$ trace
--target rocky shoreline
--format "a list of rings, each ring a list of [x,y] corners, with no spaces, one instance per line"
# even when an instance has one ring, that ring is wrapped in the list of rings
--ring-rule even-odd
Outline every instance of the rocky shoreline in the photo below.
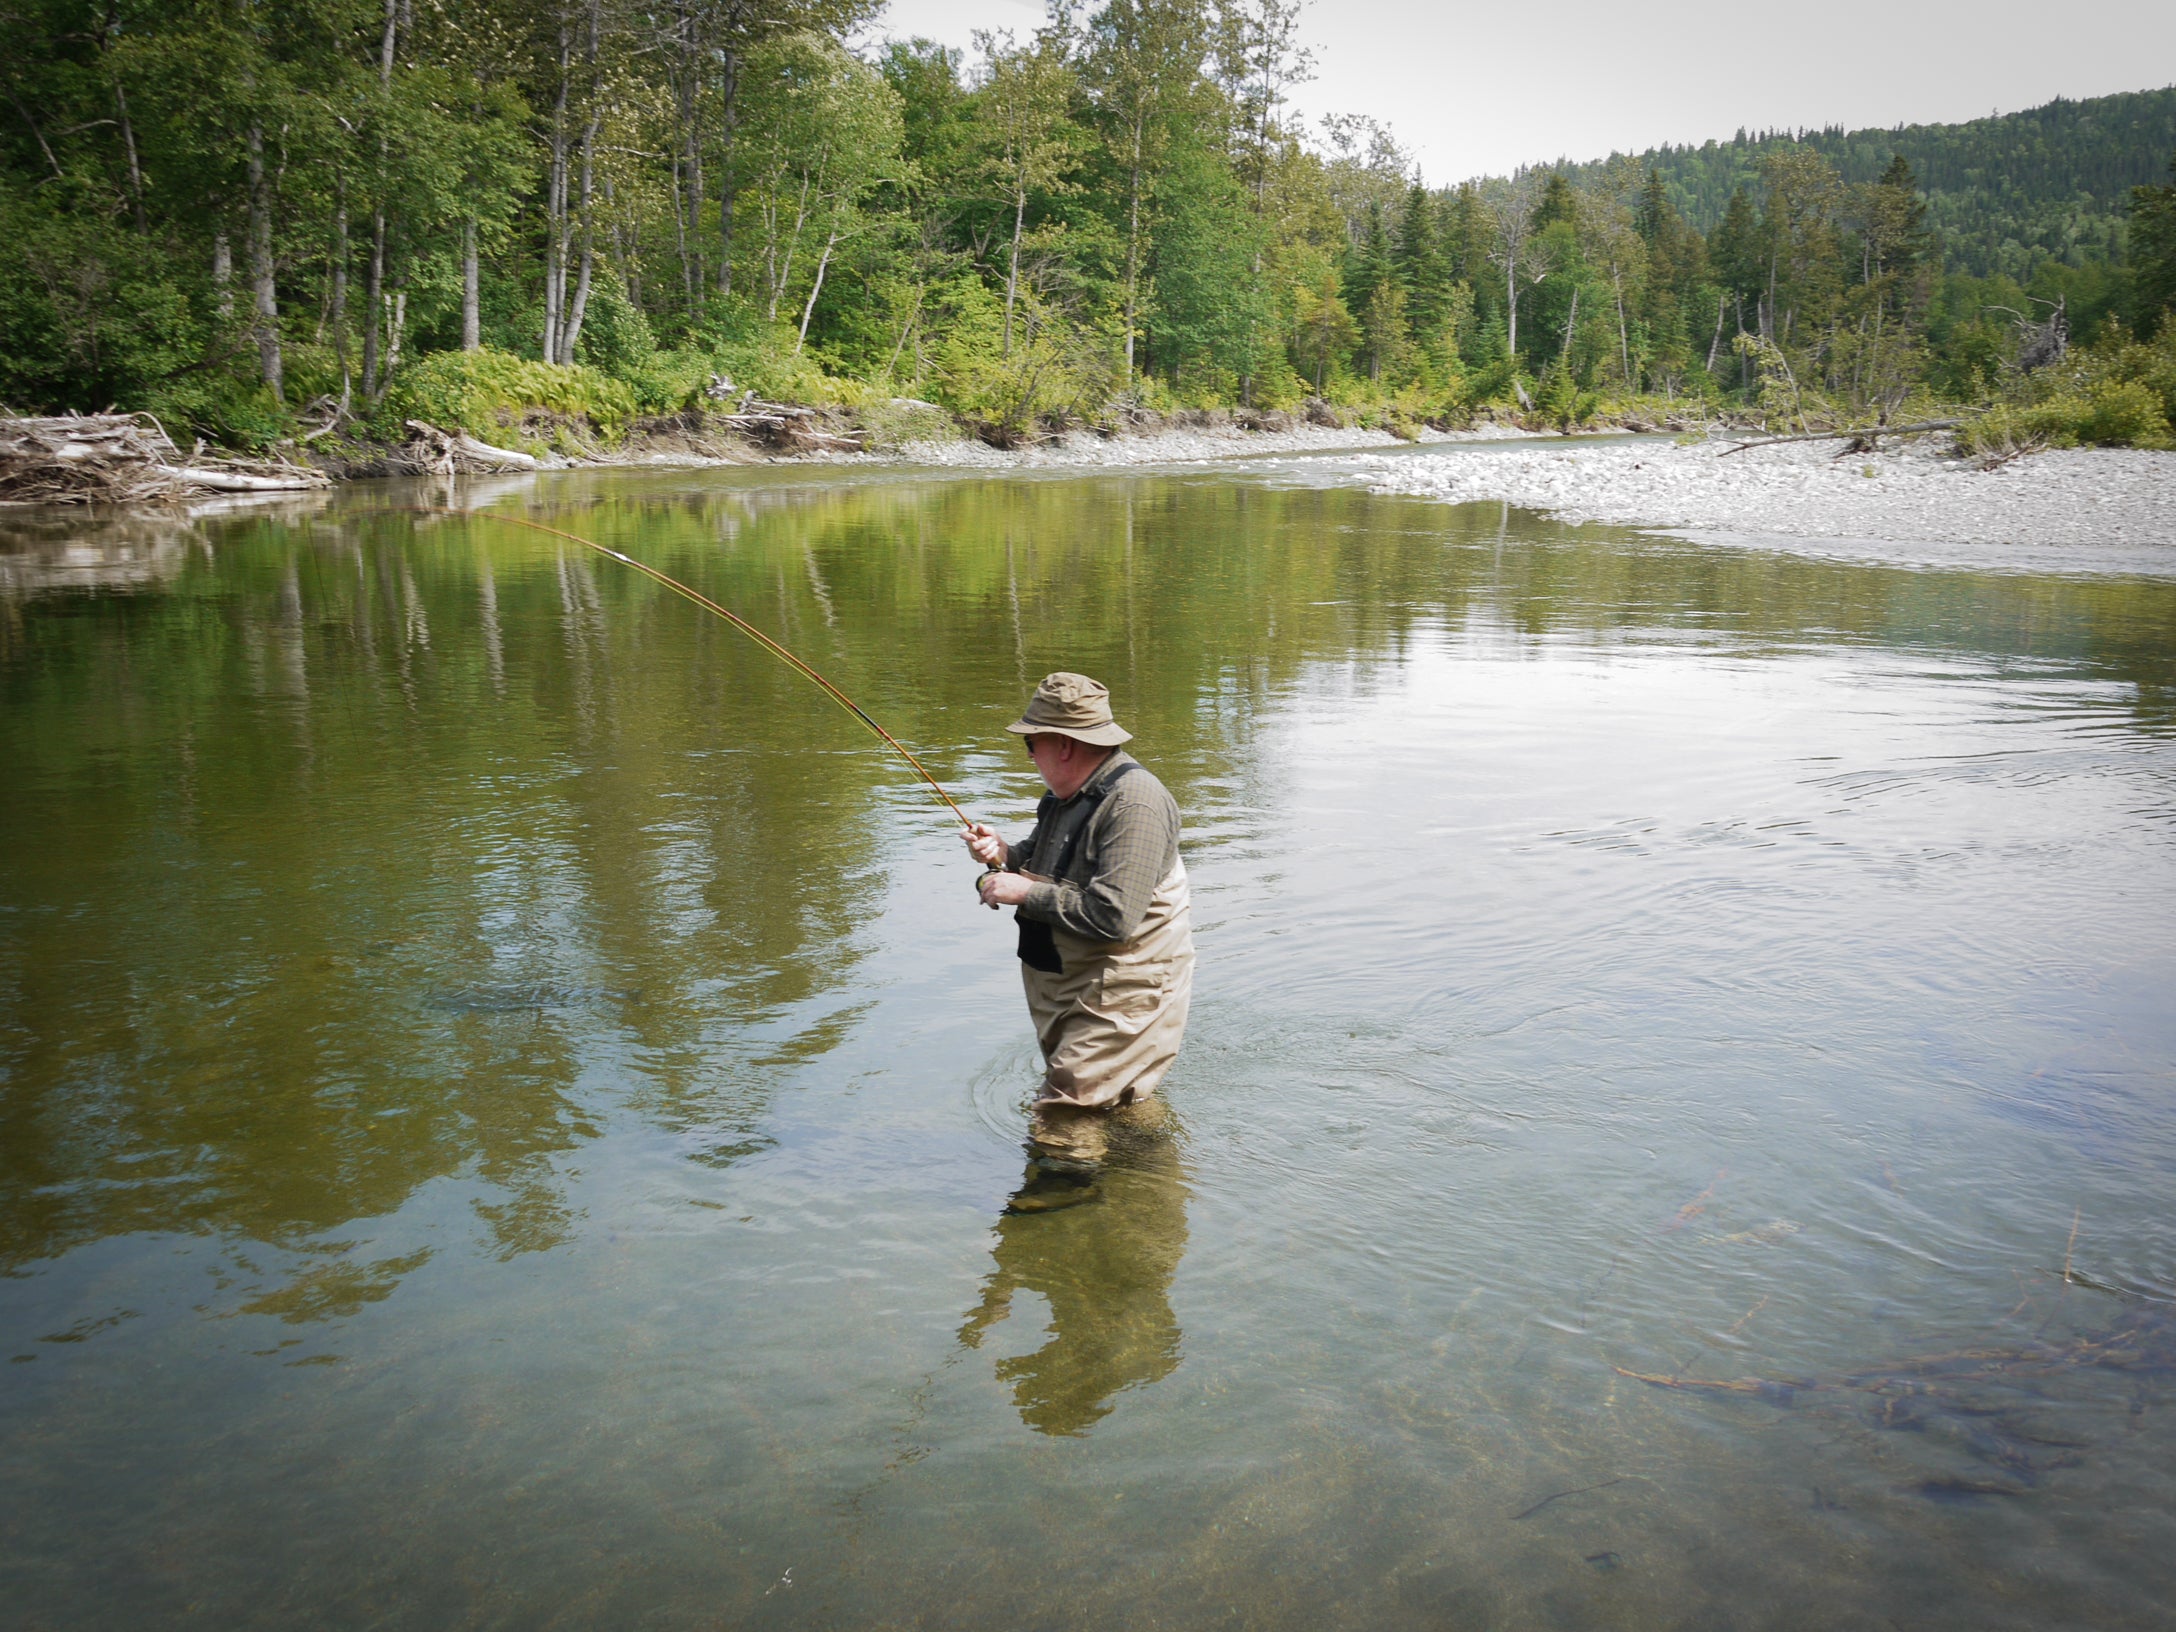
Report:
[[[1992,468],[1952,455],[1933,437],[1869,452],[1846,452],[1841,439],[1765,446],[1712,439],[1686,445],[1652,440],[1448,451],[1390,459],[1360,457],[1351,466],[1373,491],[1458,502],[1501,501],[1573,522],[1604,522],[1700,534],[1731,533],[1962,547],[2033,546],[2061,550],[2098,546],[2176,555],[2176,452],[2081,448],[2030,454]]]
[[[2082,449],[2033,453],[1990,468],[1950,453],[1946,436],[1887,441],[1859,452],[1844,438],[1750,446],[1740,439],[1538,435],[1512,424],[1486,424],[1460,431],[1339,425],[1327,410],[1303,420],[1283,414],[1197,411],[1057,434],[1008,449],[956,434],[941,410],[910,403],[927,414],[894,415],[889,446],[868,433],[847,441],[844,415],[800,411],[769,445],[709,426],[653,427],[616,449],[584,456],[534,456],[413,425],[411,444],[331,472],[334,476],[510,474],[585,467],[708,468],[780,463],[908,466],[965,472],[1200,464],[1281,454],[1321,461],[1323,474],[1383,493],[1454,503],[1501,502],[1573,523],[1595,522],[1671,531],[1704,541],[1799,540],[1835,548],[1876,542],[1889,557],[1918,546],[1924,559],[1957,559],[1960,551],[2021,566],[2072,566],[2094,553],[2093,571],[2176,571],[2176,452]],[[90,457],[70,445],[65,474],[106,490],[69,495],[90,502],[249,503],[291,486],[324,486],[322,469],[281,464],[228,468],[200,458],[192,462],[124,416],[105,416],[130,436]],[[88,443],[93,419],[13,423],[61,430]],[[43,479],[20,496],[47,505],[63,495]],[[799,417],[817,422],[804,437]]]

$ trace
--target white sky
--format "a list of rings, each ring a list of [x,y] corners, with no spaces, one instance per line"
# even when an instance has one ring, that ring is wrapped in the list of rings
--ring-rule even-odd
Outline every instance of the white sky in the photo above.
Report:
[[[1738,129],[1948,122],[2035,106],[2059,95],[2076,98],[2176,84],[2176,0],[2075,0],[2053,7],[2014,0],[1825,0],[1814,8],[1713,0],[1634,6],[1611,0],[1451,5],[1420,0],[1310,0],[1301,29],[1317,60],[1317,76],[1293,96],[1302,114],[1365,113],[1389,124],[1435,186],[1561,157],[1581,160],[1673,142],[1727,139]],[[895,0],[871,34],[924,35],[967,49],[975,28],[1013,28],[1023,39],[1044,20],[1040,0]]]

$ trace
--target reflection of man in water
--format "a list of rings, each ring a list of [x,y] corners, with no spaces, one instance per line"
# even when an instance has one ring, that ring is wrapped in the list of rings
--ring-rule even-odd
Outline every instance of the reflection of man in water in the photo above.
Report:
[[[1176,802],[1159,781],[1119,746],[1131,738],[1112,716],[1106,687],[1084,676],[1061,672],[1047,676],[1010,732],[1020,734],[1049,790],[1027,839],[1011,845],[987,825],[974,824],[964,836],[972,853],[990,869],[978,886],[987,905],[1016,907],[1024,986],[1047,1069],[1030,1141],[1038,1162],[1011,1205],[1015,1211],[1045,1211],[1094,1197],[1096,1125],[1110,1110],[1148,1100],[1178,1054],[1189,1007],[1193,966],[1188,880],[1178,853],[1180,823]]]
[[[958,1334],[965,1347],[979,1347],[983,1332],[1008,1314],[1016,1290],[1040,1293],[1051,1306],[1051,1335],[1042,1348],[1028,1355],[998,1361],[996,1376],[1012,1385],[1016,1405],[1025,1424],[1048,1435],[1078,1435],[1110,1412],[1117,1392],[1163,1379],[1179,1362],[1181,1332],[1169,1301],[1170,1285],[1187,1241],[1185,1176],[1160,1102],[1153,1100],[1096,1118],[1090,1147],[1098,1160],[1107,1155],[1100,1204],[1038,1218],[1010,1212],[998,1220],[994,1267],[984,1282],[983,1297]]]

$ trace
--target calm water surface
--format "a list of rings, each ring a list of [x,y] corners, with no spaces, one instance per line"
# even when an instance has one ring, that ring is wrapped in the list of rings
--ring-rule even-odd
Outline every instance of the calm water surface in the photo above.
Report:
[[[1019,828],[1036,786],[1004,723],[1046,669],[1099,674],[1187,814],[1201,962],[1192,1035],[1160,1122],[1127,1129],[1100,1205],[1005,1218],[1035,1068],[1005,920],[980,910],[943,810],[818,693],[726,628],[608,561],[485,521],[398,514],[423,491],[348,492],[313,510],[172,521],[13,520],[0,562],[0,1593],[18,1627],[2164,1627],[2176,1566],[2176,579],[1910,568],[1782,556],[1367,495],[1288,466],[1187,473],[965,479],[873,471],[569,475],[461,496],[591,534],[683,577],[792,642],[916,748],[972,809]]]

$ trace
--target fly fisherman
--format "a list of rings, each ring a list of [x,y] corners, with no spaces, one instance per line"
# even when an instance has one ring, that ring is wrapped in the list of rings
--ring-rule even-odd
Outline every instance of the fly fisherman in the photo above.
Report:
[[[1189,1006],[1193,968],[1189,886],[1178,852],[1180,821],[1175,801],[1157,778],[1119,746],[1131,738],[1114,720],[1106,687],[1079,674],[1047,675],[1010,731],[1021,736],[1049,792],[1039,803],[1034,829],[1020,844],[1009,843],[987,825],[972,824],[964,836],[970,852],[990,870],[978,883],[985,905],[1015,907],[1024,986],[1047,1071],[1034,1114],[1027,1182],[1009,1205],[1012,1211],[1043,1211],[1094,1198],[1107,1115],[1151,1098],[1180,1049]]]

